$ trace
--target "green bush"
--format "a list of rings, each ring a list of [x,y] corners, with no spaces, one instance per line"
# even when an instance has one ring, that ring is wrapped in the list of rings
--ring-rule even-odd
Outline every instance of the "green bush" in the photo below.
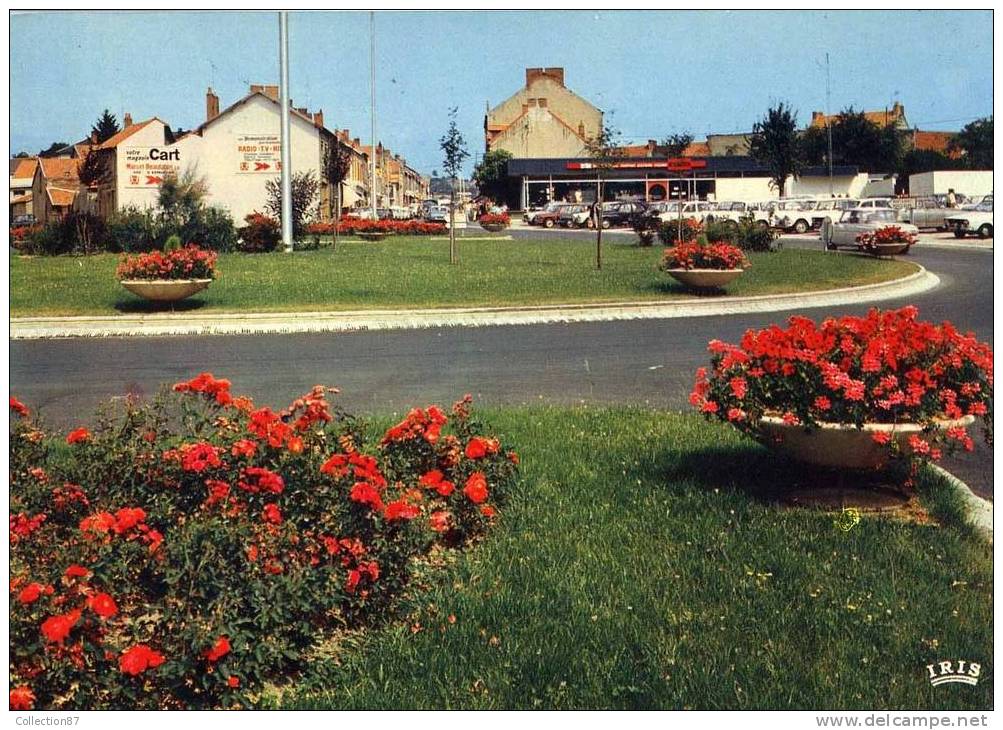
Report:
[[[777,233],[768,227],[759,224],[751,217],[743,217],[735,230],[735,235],[732,241],[744,251],[753,252],[765,252],[776,251],[781,248]]]
[[[335,631],[383,622],[416,569],[428,569],[430,552],[463,547],[491,526],[514,481],[517,457],[470,420],[470,400],[459,401],[450,415],[437,408],[416,409],[371,445],[353,419],[327,403],[327,389],[318,386],[280,413],[231,395],[228,382],[205,373],[142,406],[129,402],[91,429],[77,428],[58,443],[42,431],[19,401],[11,397],[10,468],[10,684],[19,689],[20,709],[203,708],[253,706],[265,683],[294,677],[315,660],[317,650]]]
[[[703,231],[703,227],[697,219],[689,218],[684,218],[681,222],[676,220],[661,222],[658,228],[658,236],[664,245],[668,246],[672,246],[681,241],[685,242],[695,240]]]
[[[37,255],[55,255],[71,253],[94,253],[106,237],[105,224],[97,217],[88,213],[72,211],[66,214],[63,218],[50,220],[43,226],[35,228],[28,233],[21,248],[26,253]]]
[[[125,206],[110,217],[107,223],[106,246],[109,250],[131,253],[161,250],[168,234],[158,218],[148,209],[143,209],[133,206]]]
[[[205,249],[221,252],[229,252],[237,249],[237,231],[232,217],[225,209],[214,207],[197,208],[188,219],[182,224],[177,232],[184,244],[194,243]]]
[[[164,252],[169,253],[181,249],[181,238],[175,234],[168,237],[164,245]]]
[[[239,251],[247,253],[265,253],[273,251],[277,248],[281,239],[279,224],[276,220],[257,212],[253,212],[245,217],[246,226],[238,230],[239,236],[236,246]]]

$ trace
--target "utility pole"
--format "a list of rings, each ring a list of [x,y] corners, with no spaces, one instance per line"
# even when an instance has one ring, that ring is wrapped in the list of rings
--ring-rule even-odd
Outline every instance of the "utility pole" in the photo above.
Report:
[[[376,134],[376,79],[375,56],[375,13],[370,10],[370,30],[371,40],[370,47],[371,85],[371,135],[372,153],[370,163],[371,189],[371,214],[374,221],[378,219],[377,213],[376,162],[377,147]]]
[[[828,165],[829,183],[830,199],[834,193],[833,182],[832,139],[830,108],[830,84],[829,55],[827,51],[826,56],[826,123],[828,142],[828,155],[827,153]]]
[[[279,14],[280,44],[280,109],[281,179],[281,230],[284,249],[287,253],[293,250],[292,194],[291,187],[291,152],[288,52],[288,13],[282,10]]]

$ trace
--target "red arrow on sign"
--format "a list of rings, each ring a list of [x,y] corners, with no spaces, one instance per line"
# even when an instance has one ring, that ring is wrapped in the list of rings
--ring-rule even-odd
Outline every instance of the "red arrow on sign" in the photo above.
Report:
[[[269,169],[270,165],[266,163],[258,162],[255,165],[255,171],[265,170]]]
[[[161,184],[164,180],[160,177],[147,175],[147,179],[146,184],[148,185]]]

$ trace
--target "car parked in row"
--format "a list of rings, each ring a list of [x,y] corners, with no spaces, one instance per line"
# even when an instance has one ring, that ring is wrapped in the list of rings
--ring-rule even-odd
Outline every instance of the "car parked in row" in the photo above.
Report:
[[[982,202],[972,210],[954,210],[945,219],[945,225],[953,232],[955,237],[960,238],[974,234],[984,239],[993,237],[993,204],[991,200]]]
[[[843,211],[838,221],[834,222],[829,221],[823,224],[820,235],[822,242],[827,249],[834,250],[841,247],[859,248],[857,237],[865,233],[873,233],[883,227],[896,226],[906,233],[914,235],[919,234],[916,226],[899,222],[897,211],[891,208],[869,207],[858,206],[858,207]]]
[[[647,204],[639,201],[615,201],[603,203],[601,210],[602,228],[607,229],[613,227],[629,226],[637,217],[645,214],[648,208]]]
[[[833,222],[839,220],[844,210],[858,207],[859,203],[858,199],[840,198],[819,199],[811,212],[811,228],[816,230],[820,229],[826,220]]]
[[[564,207],[561,211],[558,219],[558,223],[561,227],[568,228],[594,227],[594,222],[591,215],[591,206],[582,204],[573,204]]]
[[[539,225],[550,229],[556,225],[563,207],[568,204],[553,202],[547,205],[543,208],[526,212],[523,217],[524,221],[529,225]]]

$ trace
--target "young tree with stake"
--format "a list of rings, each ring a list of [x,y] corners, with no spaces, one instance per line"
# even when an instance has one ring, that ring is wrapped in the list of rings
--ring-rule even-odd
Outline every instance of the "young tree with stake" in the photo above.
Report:
[[[597,233],[596,244],[596,266],[598,271],[602,269],[602,206],[605,184],[608,174],[624,156],[619,139],[619,132],[604,124],[595,136],[586,141],[586,152],[591,159],[592,168],[596,176],[596,202],[593,213],[595,229]]]
[[[465,140],[459,131],[456,122],[457,108],[453,107],[449,112],[450,123],[446,133],[440,140],[440,147],[444,154],[443,163],[445,173],[451,178],[450,193],[450,264],[458,264],[458,254],[456,244],[454,223],[456,200],[456,179],[462,172],[462,163],[469,155]]]

